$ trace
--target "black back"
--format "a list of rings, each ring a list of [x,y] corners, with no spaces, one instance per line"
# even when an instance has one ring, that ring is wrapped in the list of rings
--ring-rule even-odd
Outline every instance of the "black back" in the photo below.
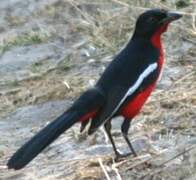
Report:
[[[90,129],[89,130],[89,134],[93,133],[108,117],[113,116],[117,112],[120,107],[117,110],[116,108],[130,87],[135,83],[142,72],[151,64],[156,62],[159,58],[159,50],[154,47],[149,40],[140,38],[133,38],[128,44],[125,49],[120,52],[110,64],[101,77],[97,83],[96,86],[103,90],[105,94],[107,100],[104,107],[100,112],[96,118],[92,120]],[[158,69],[144,80],[140,87],[140,88],[144,88],[148,86],[151,82],[157,79],[159,74]],[[131,95],[134,96],[137,91]]]

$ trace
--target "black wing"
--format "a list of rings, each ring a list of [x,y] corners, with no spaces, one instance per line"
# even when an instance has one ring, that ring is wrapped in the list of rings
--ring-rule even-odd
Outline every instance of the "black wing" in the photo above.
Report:
[[[89,134],[91,134],[102,124],[113,117],[126,100],[129,96],[134,96],[138,89],[148,87],[149,83],[154,82],[157,78],[159,73],[157,61],[158,57],[158,53],[152,49],[149,50],[148,48],[144,49],[139,48],[143,53],[138,54],[135,50],[138,50],[136,45],[134,45],[134,48],[130,48],[130,47],[126,49],[118,55],[116,59],[112,62],[103,75],[97,85],[104,89],[107,93],[105,94],[107,95],[105,105],[97,116],[97,117],[92,120],[91,125],[89,129]]]

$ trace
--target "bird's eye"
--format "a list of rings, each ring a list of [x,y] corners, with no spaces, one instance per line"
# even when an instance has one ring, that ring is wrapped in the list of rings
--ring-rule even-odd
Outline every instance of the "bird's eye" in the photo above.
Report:
[[[157,21],[158,20],[154,17],[150,17],[149,19],[148,17],[148,22],[153,23]]]

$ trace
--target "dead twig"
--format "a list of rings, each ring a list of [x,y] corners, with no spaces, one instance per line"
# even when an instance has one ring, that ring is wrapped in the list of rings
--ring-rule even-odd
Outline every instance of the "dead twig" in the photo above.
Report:
[[[196,41],[189,39],[185,37],[182,37],[183,40],[191,43],[195,45],[196,45]]]
[[[7,169],[7,166],[5,165],[0,165],[0,169]]]
[[[194,145],[192,146],[186,150],[185,150],[182,152],[175,155],[175,156],[168,160],[160,164],[159,167],[160,167],[172,161],[178,157],[181,156],[186,153],[191,151],[192,150],[196,148],[196,145]],[[151,177],[156,174],[162,171],[164,169],[162,168],[160,169],[156,170],[158,169],[156,169],[150,173],[149,172],[140,178],[143,179],[148,176],[152,176]]]
[[[109,175],[102,162],[101,158],[99,158],[98,161],[100,165],[100,166],[103,171],[105,175],[107,180],[111,180],[110,176]]]
[[[112,164],[112,169],[116,174],[116,179],[118,180],[122,180],[122,178],[119,172],[118,168],[115,167],[115,163]]]
[[[191,147],[186,150],[185,150],[182,152],[177,154],[172,158],[160,164],[159,166],[162,166],[170,162],[180,156],[196,148],[196,145],[195,145]]]

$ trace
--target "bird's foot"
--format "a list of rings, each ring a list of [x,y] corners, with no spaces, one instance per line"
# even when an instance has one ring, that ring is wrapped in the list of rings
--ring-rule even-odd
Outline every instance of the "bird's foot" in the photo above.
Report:
[[[114,158],[115,162],[118,162],[127,157],[131,155],[133,155],[133,153],[129,152],[131,153],[127,153],[123,154],[120,152],[118,150],[115,154],[115,160]]]
[[[137,157],[138,156],[136,152],[135,152],[133,149],[131,154],[135,157]]]

